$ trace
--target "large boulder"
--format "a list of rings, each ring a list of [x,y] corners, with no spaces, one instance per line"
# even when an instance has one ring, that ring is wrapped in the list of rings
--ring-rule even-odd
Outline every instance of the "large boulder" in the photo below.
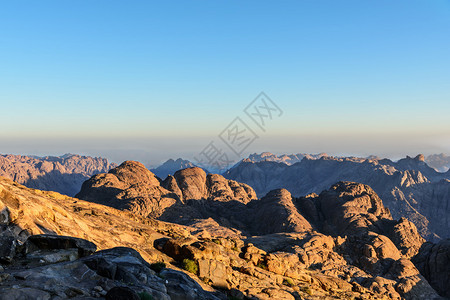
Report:
[[[110,206],[118,209],[131,211],[139,215],[144,216],[158,217],[169,207],[175,204],[179,200],[175,194],[160,186],[160,183],[156,176],[147,169],[141,163],[133,161],[126,161],[119,166],[111,170],[106,174],[99,174],[94,176],[83,184],[81,191],[75,196],[81,199]]]
[[[279,189],[270,192],[259,201],[252,203],[251,207],[254,210],[251,215],[251,225],[254,233],[260,235],[281,232],[299,232],[312,230],[311,224],[299,213],[294,204],[291,194],[286,189]]]

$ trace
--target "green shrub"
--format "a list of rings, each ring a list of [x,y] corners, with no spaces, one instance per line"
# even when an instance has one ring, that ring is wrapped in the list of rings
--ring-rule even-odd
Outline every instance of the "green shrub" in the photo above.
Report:
[[[256,266],[262,269],[267,270],[268,270],[268,267],[266,263],[264,262],[259,262]]]
[[[305,287],[301,287],[301,291],[302,291],[308,294],[308,295],[312,295],[313,293],[312,289],[308,286],[303,286]]]
[[[160,273],[165,267],[166,269],[166,264],[163,262],[155,262],[157,263],[152,263],[150,266],[151,269],[158,273]]]
[[[217,244],[220,245],[222,244],[220,240],[218,239],[213,239],[212,241]]]
[[[138,294],[141,300],[154,300],[154,298],[148,293],[144,291],[145,292],[142,292]]]
[[[288,278],[287,278],[283,280],[283,284],[287,286],[292,287],[295,285],[292,279]]]
[[[183,259],[182,264],[182,268],[185,270],[194,274],[197,274],[198,272],[198,267],[197,263],[193,260],[189,259]]]

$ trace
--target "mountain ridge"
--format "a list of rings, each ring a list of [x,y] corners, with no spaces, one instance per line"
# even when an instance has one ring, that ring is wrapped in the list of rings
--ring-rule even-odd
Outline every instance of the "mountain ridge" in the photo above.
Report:
[[[117,166],[115,163],[109,163],[105,158],[84,156],[73,154],[66,154],[59,157],[55,156],[48,156],[42,157],[5,154],[0,155],[0,176],[4,176],[29,187],[44,190],[50,190],[73,196],[78,192],[83,182],[95,174],[105,172]]]

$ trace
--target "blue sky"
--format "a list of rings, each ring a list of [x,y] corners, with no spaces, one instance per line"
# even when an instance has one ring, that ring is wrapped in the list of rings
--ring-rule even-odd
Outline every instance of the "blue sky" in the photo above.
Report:
[[[396,157],[418,153],[450,152],[450,0],[422,1],[160,1],[15,1],[3,2],[0,7],[0,119],[2,123],[0,134],[0,153],[61,154],[68,152],[105,156],[114,160],[137,159],[149,164],[177,156],[192,157],[221,132],[261,91],[265,91],[283,110],[284,114],[270,123],[265,133],[258,132],[260,137],[246,152],[274,151],[278,153],[327,152],[333,154],[378,155]]]

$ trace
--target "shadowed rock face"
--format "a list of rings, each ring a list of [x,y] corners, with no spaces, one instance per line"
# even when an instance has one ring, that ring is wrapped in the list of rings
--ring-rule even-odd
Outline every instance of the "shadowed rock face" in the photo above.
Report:
[[[423,244],[418,254],[413,259],[413,261],[419,270],[432,286],[443,296],[450,298],[450,239],[440,241],[436,244],[428,243]]]
[[[450,236],[450,171],[446,173],[439,173],[425,163],[422,154],[414,158],[408,157],[395,162],[387,159],[369,158],[344,158],[325,156],[318,159],[303,158],[300,162],[290,165],[273,161],[258,161],[254,162],[248,159],[244,160],[224,174],[226,178],[249,184],[254,188],[260,198],[272,190],[283,188],[288,190],[295,198],[311,193],[319,193],[340,181],[360,182],[371,186],[382,199],[394,218],[405,217],[416,225],[421,235],[431,241],[435,241]]]
[[[28,187],[44,190],[49,190],[72,196],[78,192],[83,182],[98,173],[107,172],[118,165],[108,162],[106,159],[67,154],[60,157],[44,157],[40,158],[16,155],[0,155],[0,175],[11,179]]]

